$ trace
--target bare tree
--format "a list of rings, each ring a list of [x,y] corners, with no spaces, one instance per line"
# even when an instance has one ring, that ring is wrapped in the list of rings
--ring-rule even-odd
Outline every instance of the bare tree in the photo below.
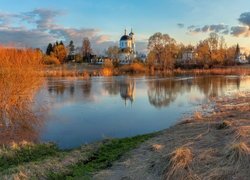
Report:
[[[118,63],[119,58],[119,54],[120,50],[118,46],[113,46],[109,47],[105,53],[112,61],[114,66],[118,66],[119,62]]]
[[[92,52],[91,45],[91,44],[88,38],[84,38],[83,40],[82,49],[83,60],[87,61],[88,63],[90,60]]]

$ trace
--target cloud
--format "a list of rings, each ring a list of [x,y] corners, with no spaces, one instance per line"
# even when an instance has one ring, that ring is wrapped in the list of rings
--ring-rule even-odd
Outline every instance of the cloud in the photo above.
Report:
[[[145,54],[149,51],[148,50],[147,48],[148,42],[146,41],[140,41],[136,43],[136,51],[141,52]]]
[[[195,28],[196,26],[195,25],[191,25],[190,27],[189,25],[187,29],[190,30]]]
[[[38,30],[44,31],[55,28],[57,26],[54,21],[55,17],[63,15],[64,14],[60,11],[45,9],[36,9],[32,11],[20,14],[20,18],[24,21],[27,21],[28,23],[32,23],[36,24]]]
[[[184,28],[186,26],[182,23],[178,23],[177,26],[180,28]]]
[[[17,18],[19,17],[14,14],[2,13],[0,13],[0,27],[3,27],[1,28],[6,27],[7,28],[15,18]]]
[[[68,28],[56,23],[56,19],[66,14],[58,10],[44,9],[36,9],[29,12],[25,12],[17,14],[4,13],[0,13],[0,44],[15,44],[19,46],[39,48],[45,49],[48,43],[53,43],[57,41],[63,40],[66,45],[71,40],[73,40],[76,46],[81,46],[83,38],[88,37],[90,41],[95,52],[101,53],[111,45],[118,45],[118,42],[111,41],[111,37],[102,33],[101,30],[92,28]],[[138,51],[144,51],[146,46],[142,46],[140,42],[138,42]]]
[[[249,27],[247,26],[233,26],[232,28],[231,26],[231,30],[230,34],[237,37],[241,36],[248,37],[250,36],[250,34]]]
[[[250,12],[244,12],[246,13],[242,13],[238,19],[238,20],[242,25],[231,26],[222,24],[206,25],[205,25],[201,27],[192,25],[187,27],[188,32],[191,34],[204,33],[215,32],[221,34],[227,35],[231,35],[235,37],[250,37]]]
[[[37,45],[37,43],[41,46],[39,47],[43,47],[47,46],[48,42],[55,42],[56,40],[56,38],[45,32],[43,32],[35,30],[28,30],[22,29],[13,28],[9,29],[0,29],[0,38],[1,36],[0,42],[3,44],[15,44],[16,46],[23,47],[38,47],[33,45]]]
[[[61,40],[65,42],[66,45],[71,40],[73,40],[76,46],[81,46],[83,38],[88,37],[90,40],[94,52],[100,54],[104,52],[109,46],[118,45],[118,42],[112,41],[110,36],[103,34],[100,29],[88,28],[71,28],[65,27],[56,23],[56,19],[66,14],[58,10],[44,9],[36,9],[29,12],[25,12],[17,14],[4,13],[0,13],[0,44],[14,44],[17,46],[39,48],[45,50],[48,43],[53,43]],[[138,46],[137,50],[140,52],[144,52],[146,48],[146,43],[142,42],[137,42]]]
[[[239,18],[240,19],[238,19],[241,24],[242,22],[242,24],[247,26],[250,27],[250,12],[244,12],[246,13],[242,13]]]
[[[214,24],[210,25],[205,25],[201,27],[198,27],[193,25],[188,27],[188,31],[192,34],[203,33],[216,32],[214,33],[228,34],[229,32],[229,27],[228,25],[220,24]]]

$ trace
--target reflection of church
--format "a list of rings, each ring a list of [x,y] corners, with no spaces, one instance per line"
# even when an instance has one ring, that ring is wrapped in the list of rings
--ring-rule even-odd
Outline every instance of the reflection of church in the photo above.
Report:
[[[131,104],[133,103],[135,96],[135,84],[134,80],[126,80],[122,82],[121,81],[120,88],[120,93],[122,100],[123,98],[125,102],[125,106],[127,101],[127,100],[131,102]]]

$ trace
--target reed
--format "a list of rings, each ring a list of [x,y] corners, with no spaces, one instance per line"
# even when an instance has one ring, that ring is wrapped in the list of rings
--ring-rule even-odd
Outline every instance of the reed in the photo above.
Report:
[[[4,137],[10,137],[14,131],[12,131],[14,128],[16,133],[21,128],[32,129],[30,125],[36,118],[35,114],[31,111],[34,97],[37,90],[43,82],[43,78],[39,74],[40,71],[42,71],[42,54],[40,51],[31,49],[24,49],[6,48],[2,46],[0,48],[0,113],[1,133],[6,133]],[[22,141],[25,140],[20,137],[16,136]],[[4,142],[3,138],[0,143]]]

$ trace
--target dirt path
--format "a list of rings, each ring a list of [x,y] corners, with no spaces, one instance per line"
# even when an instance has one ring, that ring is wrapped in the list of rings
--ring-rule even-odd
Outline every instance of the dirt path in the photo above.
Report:
[[[166,130],[156,137],[147,141],[139,147],[123,157],[120,161],[115,163],[110,169],[104,170],[95,175],[94,179],[100,180],[139,179],[149,180],[166,179],[237,179],[244,180],[250,177],[250,126],[250,94],[238,94],[238,95],[217,100],[215,109],[213,114],[203,117],[199,114],[171,128]]]

